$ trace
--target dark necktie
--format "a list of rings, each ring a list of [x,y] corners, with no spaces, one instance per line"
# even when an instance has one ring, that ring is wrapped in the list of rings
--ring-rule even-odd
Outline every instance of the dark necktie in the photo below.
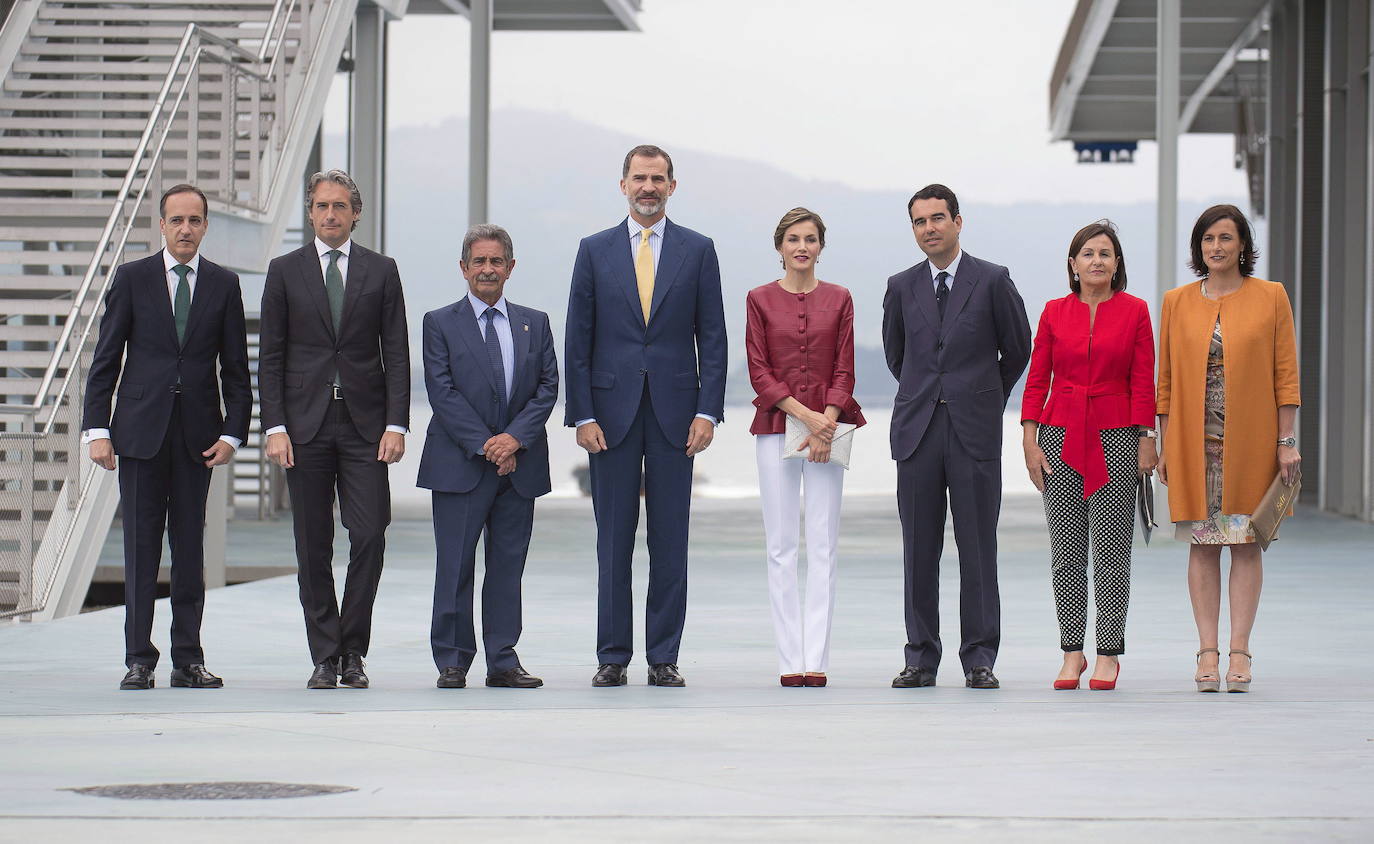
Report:
[[[939,315],[942,323],[944,317],[949,291],[949,287],[947,281],[949,278],[949,273],[945,271],[940,271],[937,276],[936,298]]]
[[[494,321],[499,311],[494,307],[488,307],[484,313],[487,321],[485,331],[485,343],[496,386],[496,392],[498,399],[498,410],[500,422],[503,428],[507,421],[507,399],[505,383],[505,373],[501,348],[494,325]]]
[[[337,262],[343,254],[340,250],[334,249],[327,253],[330,259],[325,275],[326,291],[331,313],[333,327],[336,337],[339,331],[344,302],[344,281]]]
[[[191,291],[188,279],[191,269],[188,265],[178,264],[173,267],[173,271],[177,274],[179,278],[174,299],[174,318],[179,344],[184,342],[191,301]]]

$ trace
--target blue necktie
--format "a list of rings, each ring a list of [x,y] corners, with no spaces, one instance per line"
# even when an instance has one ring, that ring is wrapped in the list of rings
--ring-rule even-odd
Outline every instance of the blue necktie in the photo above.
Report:
[[[494,325],[494,321],[499,311],[494,307],[489,307],[484,313],[487,320],[485,332],[485,343],[496,386],[499,418],[502,428],[507,422],[507,399],[505,383],[505,373],[501,348]]]

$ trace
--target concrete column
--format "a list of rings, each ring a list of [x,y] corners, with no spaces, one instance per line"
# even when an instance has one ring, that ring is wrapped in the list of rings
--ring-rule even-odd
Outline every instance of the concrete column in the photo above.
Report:
[[[385,201],[386,71],[386,18],[382,9],[371,3],[359,3],[354,24],[354,68],[352,72],[349,159],[349,170],[362,195],[363,213],[353,236],[358,242],[377,251],[385,252]]]
[[[490,52],[493,6],[493,0],[470,0],[471,43],[470,58],[470,129],[469,196],[468,225],[488,222],[489,128],[490,98]]]
[[[1180,108],[1180,56],[1181,22],[1180,0],[1157,0],[1156,137],[1158,152],[1157,223],[1155,313],[1162,314],[1162,299],[1166,290],[1176,286],[1181,274],[1177,258],[1178,202],[1178,143]],[[1165,526],[1171,521],[1168,506],[1168,496],[1156,488],[1157,522]]]
[[[212,471],[207,499],[204,539],[204,575],[206,589],[226,586],[227,523],[229,514],[233,469],[233,463],[216,467]]]
[[[1322,379],[1323,332],[1322,289],[1324,197],[1323,184],[1323,143],[1325,7],[1322,0],[1299,0],[1294,17],[1299,30],[1295,61],[1297,65],[1296,166],[1294,170],[1294,251],[1295,307],[1303,405],[1300,411],[1297,429],[1303,460],[1304,488],[1301,501],[1325,507],[1321,491],[1325,464],[1322,416],[1326,392]]]
[[[1363,359],[1374,363],[1374,67],[1361,76],[1365,90],[1365,110],[1366,116],[1364,138],[1365,162],[1365,217],[1364,284],[1365,292]],[[1374,523],[1374,386],[1366,383],[1363,440],[1363,497],[1362,518]],[[1374,10],[1367,3],[1365,11],[1367,19],[1365,47],[1366,56],[1374,54]]]

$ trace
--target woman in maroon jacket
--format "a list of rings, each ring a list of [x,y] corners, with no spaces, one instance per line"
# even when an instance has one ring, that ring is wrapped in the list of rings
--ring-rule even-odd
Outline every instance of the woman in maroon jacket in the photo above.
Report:
[[[1114,226],[1104,219],[1081,229],[1070,242],[1068,261],[1070,295],[1047,303],[1039,323],[1022,403],[1023,447],[1030,478],[1042,493],[1051,538],[1053,587],[1065,658],[1054,689],[1075,689],[1088,664],[1083,652],[1087,605],[1087,556],[1091,536],[1097,616],[1097,657],[1089,688],[1106,690],[1115,688],[1129,599],[1131,551],[1138,477],[1151,474],[1158,461],[1153,424],[1154,340],[1146,302],[1126,293],[1126,267]]]
[[[770,593],[782,686],[825,686],[835,588],[836,549],[844,469],[830,460],[831,441],[837,422],[865,424],[854,396],[853,305],[846,288],[816,279],[815,267],[825,243],[825,226],[818,215],[802,207],[785,213],[775,230],[774,241],[785,271],[782,278],[751,290],[747,296],[746,346],[751,383],[757,394],[753,423],[767,548]],[[786,417],[799,420],[810,433],[798,451],[806,451],[806,459],[783,459]],[[805,484],[805,524],[808,566],[804,610],[797,577],[799,512]]]

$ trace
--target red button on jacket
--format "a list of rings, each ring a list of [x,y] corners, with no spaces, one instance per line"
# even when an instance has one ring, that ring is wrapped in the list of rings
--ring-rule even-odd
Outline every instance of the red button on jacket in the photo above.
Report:
[[[1143,300],[1119,291],[1099,305],[1090,330],[1090,308],[1074,294],[1047,303],[1040,319],[1023,397],[1022,419],[1066,428],[1061,460],[1083,477],[1085,499],[1109,481],[1099,433],[1103,429],[1134,426],[1154,427],[1154,342],[1148,307]]]
[[[775,281],[751,290],[747,296],[746,344],[750,381],[758,396],[753,402],[757,410],[749,432],[756,434],[784,433],[786,414],[774,406],[789,395],[813,411],[822,412],[828,404],[840,407],[839,421],[861,425],[865,424],[858,404],[853,400],[854,370],[853,308],[850,292],[842,286],[820,281],[816,289],[804,296],[787,292]]]

